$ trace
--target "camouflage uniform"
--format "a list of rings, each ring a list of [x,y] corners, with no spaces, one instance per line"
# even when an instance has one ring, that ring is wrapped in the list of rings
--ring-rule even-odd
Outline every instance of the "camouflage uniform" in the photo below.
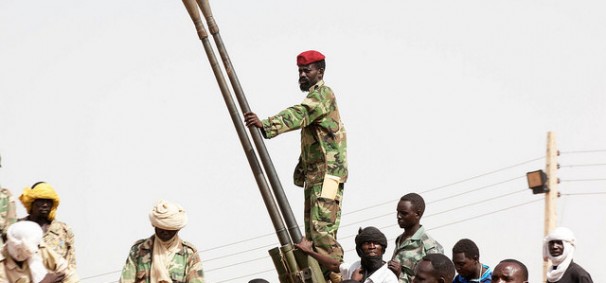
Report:
[[[11,224],[15,223],[17,219],[16,216],[16,207],[14,199],[11,192],[7,189],[3,188],[0,191],[0,232],[2,236],[0,239],[0,247],[4,242],[4,238],[8,229]]]
[[[410,283],[414,274],[414,269],[416,265],[425,255],[433,253],[444,253],[443,247],[435,240],[425,233],[423,225],[421,226],[411,238],[401,241],[402,234],[396,240],[396,247],[392,259],[400,263],[401,265],[401,273],[399,277],[399,283]]]
[[[0,253],[0,282],[15,282],[32,283],[31,272],[27,263],[20,267],[12,258],[9,254],[6,246],[3,247]],[[42,263],[47,270],[51,272],[65,272],[65,277],[62,283],[76,283],[80,281],[76,273],[75,269],[73,269],[62,259],[60,255],[56,254],[53,250],[47,247],[44,242],[39,245],[39,252],[42,258]]]
[[[340,222],[343,188],[348,176],[346,153],[346,134],[344,126],[341,120],[333,91],[321,80],[311,87],[307,96],[301,104],[290,107],[282,111],[278,114],[262,121],[263,127],[263,133],[266,138],[272,138],[280,134],[301,128],[301,153],[294,174],[294,183],[298,186],[304,186],[305,197],[304,212],[306,237],[313,241],[317,251],[342,261],[343,255],[343,250],[336,240],[337,232]],[[321,196],[325,175],[335,176],[338,180],[338,187],[335,194]]]
[[[51,248],[59,255],[66,259],[71,269],[76,269],[75,243],[74,239],[74,235],[70,227],[65,223],[57,220],[53,220],[48,227],[46,232],[44,234],[43,239],[47,246]],[[19,221],[29,220],[27,217],[19,219]]]
[[[154,236],[137,241],[132,247],[127,260],[121,274],[120,283],[141,282],[150,283],[152,258],[154,240]],[[169,271],[170,276],[174,283],[204,283],[204,276],[200,259],[196,249],[192,244],[182,241],[181,249],[174,255]]]

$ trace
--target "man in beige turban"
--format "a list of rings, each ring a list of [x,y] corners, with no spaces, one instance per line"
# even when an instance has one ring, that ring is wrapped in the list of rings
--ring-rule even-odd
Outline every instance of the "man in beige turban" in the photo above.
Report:
[[[79,281],[74,269],[70,268],[67,261],[62,257],[46,246],[42,239],[43,232],[39,225],[30,221],[21,221],[10,226],[7,233],[7,242],[3,247],[0,254],[0,282],[23,283],[74,283]]]
[[[155,230],[154,235],[149,238],[137,241],[132,247],[122,271],[120,282],[125,283],[143,282],[150,283],[169,283],[173,282],[204,283],[204,278],[201,261],[195,247],[191,244],[182,240],[177,233],[187,224],[188,219],[184,209],[179,205],[162,200],[158,202],[150,213],[149,218]]]
[[[76,269],[76,261],[74,235],[70,227],[65,223],[55,219],[57,209],[60,203],[60,199],[54,188],[47,183],[43,182],[38,182],[31,186],[25,188],[19,198],[29,215],[18,221],[28,220],[39,224],[44,233],[43,239],[47,246],[53,249],[56,253],[65,258],[72,269]]]

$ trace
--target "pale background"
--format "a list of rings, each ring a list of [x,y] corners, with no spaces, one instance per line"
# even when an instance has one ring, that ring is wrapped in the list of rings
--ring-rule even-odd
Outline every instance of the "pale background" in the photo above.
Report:
[[[230,55],[253,110],[264,118],[301,101],[305,95],[298,90],[295,57],[302,50],[317,49],[327,55],[326,83],[334,89],[348,131],[350,175],[345,194],[340,239],[347,251],[346,261],[357,260],[352,241],[358,227],[372,225],[381,228],[389,238],[388,258],[399,230],[394,213],[398,198],[408,192],[421,192],[429,205],[422,223],[445,248],[449,258],[454,242],[468,236],[480,246],[482,263],[494,266],[504,258],[517,258],[529,266],[531,283],[542,279],[543,195],[533,195],[527,188],[525,172],[544,168],[547,131],[554,131],[560,151],[561,197],[558,204],[558,224],[570,227],[579,238],[575,260],[591,273],[595,282],[605,282],[606,227],[603,204],[606,199],[606,18],[604,1],[275,1],[212,1],[211,5]],[[153,234],[146,214],[161,197],[184,205],[191,221],[179,234],[200,249],[208,282],[245,282],[257,276],[278,282],[266,250],[279,245],[194,28],[181,1],[108,0],[104,1],[30,1],[0,0],[0,153],[2,157],[0,184],[18,196],[23,188],[38,181],[48,181],[62,196],[57,218],[70,224],[76,235],[78,271],[84,282],[116,282],[132,242]],[[302,190],[292,185],[291,176],[299,151],[299,133],[291,133],[266,142],[298,220],[302,224]]]

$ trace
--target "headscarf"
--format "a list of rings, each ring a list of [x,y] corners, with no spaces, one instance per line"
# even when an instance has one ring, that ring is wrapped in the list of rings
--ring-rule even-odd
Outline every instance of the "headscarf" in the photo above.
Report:
[[[154,207],[149,214],[149,218],[153,226],[159,228],[166,230],[179,230],[187,225],[188,219],[184,209],[180,205],[162,200],[160,200]]]
[[[42,182],[38,183],[32,187],[28,187],[24,188],[23,192],[20,196],[19,199],[23,205],[26,209],[28,213],[31,213],[32,203],[37,199],[49,199],[53,200],[53,205],[51,208],[49,215],[49,221],[53,221],[55,217],[57,208],[60,202],[60,198],[54,189],[47,183]]]
[[[152,252],[151,282],[173,282],[168,271],[173,258],[178,251],[181,245],[181,239],[176,235],[171,239],[167,241],[163,241],[155,234]],[[179,230],[187,224],[188,219],[184,209],[180,205],[161,200],[156,205],[149,214],[150,220],[153,226],[165,230]]]
[[[387,240],[384,234],[378,229],[374,227],[370,226],[363,229],[360,227],[358,234],[355,238],[356,248],[357,253],[361,257],[363,256],[362,249],[362,243],[371,241],[380,244],[383,248],[383,254],[387,247]]]
[[[31,221],[19,221],[9,227],[7,234],[7,240],[6,244],[8,252],[13,259],[20,262],[27,261],[34,282],[41,282],[47,273],[47,271],[43,264],[42,258],[39,252],[39,246],[42,241],[43,232],[39,224]]]
[[[572,231],[565,227],[558,227],[546,236],[543,242],[543,256],[544,260],[550,259],[554,268],[550,268],[547,273],[547,278],[549,282],[555,282],[559,281],[570,264],[572,260],[575,249],[575,243],[576,239]],[[549,242],[555,240],[560,240],[563,244],[563,251],[561,255],[556,257],[552,256],[549,251]]]

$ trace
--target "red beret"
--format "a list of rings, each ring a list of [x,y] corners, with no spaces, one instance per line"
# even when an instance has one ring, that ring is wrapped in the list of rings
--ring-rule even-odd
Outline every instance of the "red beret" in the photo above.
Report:
[[[297,65],[300,66],[308,65],[312,63],[320,61],[325,59],[325,56],[319,52],[314,50],[308,50],[310,51],[305,51],[298,55],[297,58]]]

